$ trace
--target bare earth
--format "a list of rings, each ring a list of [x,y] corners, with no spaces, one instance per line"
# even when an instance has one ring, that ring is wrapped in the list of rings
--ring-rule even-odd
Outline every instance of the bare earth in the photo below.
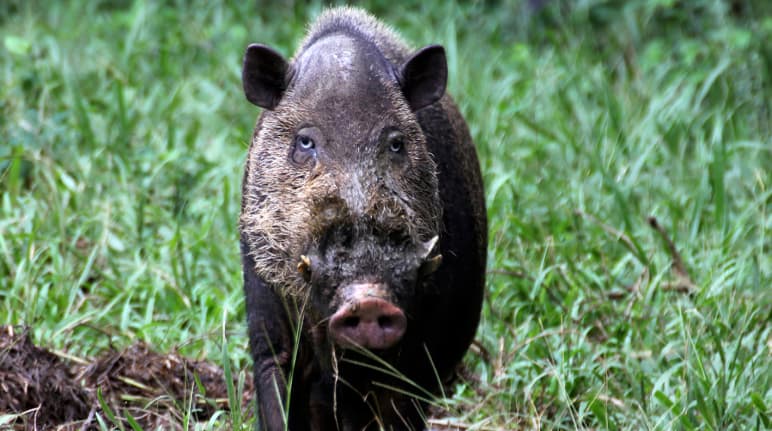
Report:
[[[207,362],[191,360],[174,353],[162,355],[149,350],[145,344],[136,344],[122,351],[108,351],[89,361],[83,361],[36,346],[31,342],[27,328],[0,325],[0,428],[11,425],[11,429],[98,429],[97,416],[114,425],[111,416],[131,429],[129,416],[143,429],[182,429],[182,412],[193,411],[193,420],[206,421],[218,410],[228,409],[228,400],[223,369]],[[247,396],[252,393],[252,380],[249,375],[245,380],[243,405],[251,401]],[[15,419],[2,415],[18,415]]]

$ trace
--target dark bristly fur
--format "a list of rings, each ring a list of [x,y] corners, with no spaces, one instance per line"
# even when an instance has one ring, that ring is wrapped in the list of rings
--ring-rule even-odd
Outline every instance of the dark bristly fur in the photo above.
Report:
[[[248,100],[265,108],[255,129],[245,167],[240,227],[247,314],[262,429],[283,430],[287,406],[289,430],[422,429],[425,404],[399,392],[422,394],[415,386],[360,364],[371,363],[360,351],[333,346],[326,323],[333,313],[350,302],[347,286],[364,283],[387,287],[381,298],[405,311],[408,328],[397,346],[375,353],[429,393],[438,394],[440,381],[449,379],[475,334],[482,301],[487,239],[482,183],[476,152],[464,120],[444,89],[446,69],[443,48],[434,45],[414,52],[394,32],[366,13],[349,7],[327,10],[311,27],[297,54],[287,63],[277,52],[261,45],[251,45],[245,57],[244,86]],[[313,136],[313,152],[298,154],[297,137],[304,132]],[[290,390],[286,385],[291,372],[293,376],[290,405],[282,407]],[[390,151],[391,133],[400,137],[398,150]],[[436,267],[440,253],[443,263],[429,276],[426,266]],[[290,370],[298,333],[296,368]],[[438,247],[431,241],[439,236]]]

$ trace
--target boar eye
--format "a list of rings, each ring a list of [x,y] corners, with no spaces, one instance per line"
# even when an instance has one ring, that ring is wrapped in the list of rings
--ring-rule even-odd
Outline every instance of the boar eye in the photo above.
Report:
[[[298,135],[296,139],[296,145],[302,150],[307,151],[315,148],[315,142],[310,137],[302,135]]]
[[[307,128],[300,130],[294,139],[294,144],[292,148],[291,157],[292,161],[296,164],[301,165],[316,157],[317,145],[318,138],[320,135],[315,128]]]
[[[400,132],[394,131],[388,134],[388,139],[389,150],[393,153],[402,153],[404,146],[404,136]]]

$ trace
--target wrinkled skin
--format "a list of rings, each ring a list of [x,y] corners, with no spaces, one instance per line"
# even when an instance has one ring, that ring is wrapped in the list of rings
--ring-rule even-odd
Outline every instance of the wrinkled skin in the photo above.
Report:
[[[476,154],[465,123],[448,96],[444,95],[446,72],[444,49],[434,45],[412,52],[389,30],[361,11],[344,8],[329,11],[317,20],[295,57],[290,62],[266,46],[250,45],[245,56],[243,77],[246,99],[265,109],[256,126],[245,168],[240,226],[246,306],[261,429],[285,429],[283,410],[289,392],[288,429],[296,430],[422,429],[425,405],[400,391],[427,397],[424,391],[371,367],[384,368],[383,360],[432,395],[439,393],[440,380],[448,380],[473,338],[481,307],[487,239],[482,186]]]

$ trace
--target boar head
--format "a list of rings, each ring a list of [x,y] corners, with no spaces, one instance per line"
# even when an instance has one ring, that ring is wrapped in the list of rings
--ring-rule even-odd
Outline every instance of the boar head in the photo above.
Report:
[[[306,41],[295,58],[288,62],[277,51],[262,45],[249,45],[244,59],[243,82],[247,100],[265,109],[253,134],[245,175],[241,224],[259,275],[284,297],[305,298],[310,306],[308,310],[316,325],[327,325],[329,339],[341,347],[354,344],[377,350],[395,346],[405,331],[427,275],[439,266],[439,256],[431,253],[440,234],[442,213],[438,192],[436,168],[415,112],[443,98],[447,74],[444,50],[439,46],[428,46],[405,58],[387,58],[373,40],[343,31],[331,31]]]

